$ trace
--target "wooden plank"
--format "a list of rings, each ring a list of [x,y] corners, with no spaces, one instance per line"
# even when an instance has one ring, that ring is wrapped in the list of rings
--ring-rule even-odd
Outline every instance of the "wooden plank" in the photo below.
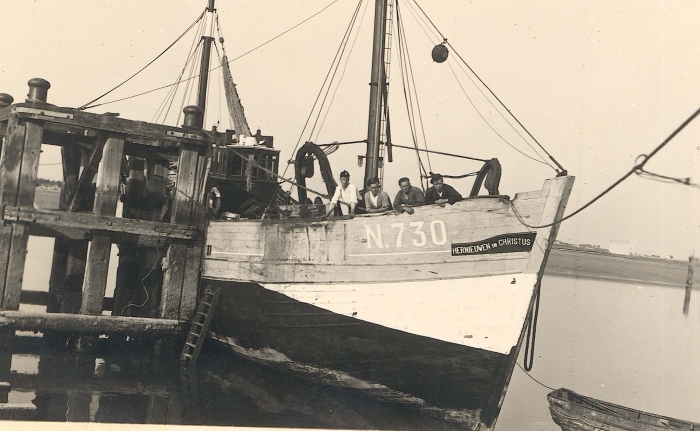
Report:
[[[92,240],[88,249],[88,257],[83,284],[83,293],[81,307],[81,314],[91,314],[96,315],[101,314],[104,295],[106,289],[107,275],[109,264],[112,243],[110,235],[97,235]]]
[[[20,173],[26,130],[25,124],[17,124],[16,126],[8,128],[8,135],[5,140],[2,155],[2,195],[0,201],[3,205],[10,205],[15,206],[17,201],[17,195]]]
[[[96,234],[90,242],[83,285],[83,296],[81,306],[81,313],[99,315],[102,311],[102,304],[106,287],[112,240],[110,234]],[[103,155],[98,172],[95,199],[93,209],[94,214],[115,216],[119,192],[119,183],[124,141],[123,135],[112,134],[107,140],[104,146]]]
[[[191,223],[193,207],[197,195],[196,190],[199,155],[194,147],[184,146],[181,151],[178,164],[178,171],[172,206],[171,223],[182,224],[187,224]],[[182,243],[173,243],[169,248],[166,258],[166,270],[164,277],[160,308],[160,318],[177,318],[180,314],[180,305],[183,295],[187,258],[187,249]]]
[[[155,383],[148,380],[137,380],[125,378],[115,379],[69,376],[58,373],[34,374],[12,373],[10,380],[13,386],[18,389],[46,393],[108,393],[124,395],[128,394],[137,395],[146,394],[167,396],[170,390],[175,390],[175,388],[169,387],[167,382]]]
[[[85,213],[71,213],[60,211],[36,209],[32,207],[6,207],[3,219],[7,221],[18,221],[40,226],[50,227],[58,229],[71,229],[75,232],[82,231],[86,232],[93,231],[99,231],[130,234],[135,235],[142,235],[189,240],[194,239],[197,235],[197,228],[192,226],[156,222],[134,219],[126,219],[118,217]]]
[[[21,118],[36,118],[55,124],[64,124],[94,130],[100,130],[125,134],[127,139],[139,137],[160,140],[177,141],[197,146],[206,147],[212,143],[211,139],[203,132],[196,132],[191,130],[139,121],[130,120],[112,116],[91,113],[53,106],[43,108],[38,111],[32,104],[16,104],[11,107],[10,115],[14,114]],[[73,118],[66,118],[69,114]]]
[[[27,122],[24,143],[22,152],[16,203],[20,205],[31,206],[34,202],[38,169],[41,150],[43,131],[43,124],[39,122]],[[9,310],[17,310],[19,306],[19,301],[22,285],[29,233],[29,226],[19,224],[12,227],[13,230],[6,275],[3,308]],[[8,200],[13,200],[8,195]]]
[[[182,286],[184,275],[187,251],[186,247],[182,244],[172,244],[168,250],[166,258],[167,263],[164,269],[163,285],[159,313],[159,318],[172,319],[177,318],[180,313],[180,303],[182,295]]]
[[[0,227],[0,309],[4,309],[5,278],[6,278],[12,234],[12,227]]]
[[[0,420],[33,420],[36,418],[37,408],[34,404],[30,403],[26,403],[22,404],[0,404]]]
[[[76,185],[76,191],[83,190],[87,184],[91,183],[98,170],[100,162],[102,158],[104,147],[108,139],[109,135],[105,133],[100,133],[97,138],[84,166]],[[78,211],[81,203],[79,195],[74,190],[71,194],[72,197],[70,205],[65,209],[71,211]]]
[[[47,330],[73,332],[82,332],[96,334],[120,333],[129,334],[152,334],[156,333],[167,334],[175,334],[183,330],[184,323],[174,319],[158,319],[131,317],[97,316],[61,313],[34,313],[14,311],[0,311],[0,326],[10,326],[17,330],[38,331]]]

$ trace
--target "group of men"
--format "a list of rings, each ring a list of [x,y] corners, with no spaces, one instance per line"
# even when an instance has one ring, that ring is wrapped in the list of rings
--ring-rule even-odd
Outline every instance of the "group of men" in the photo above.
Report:
[[[452,204],[462,199],[462,195],[452,187],[444,183],[443,175],[433,174],[430,179],[432,186],[426,190],[425,196],[419,188],[411,186],[409,179],[405,177],[398,180],[400,190],[397,194],[392,205],[389,195],[381,189],[378,178],[373,178],[368,181],[368,188],[364,196],[365,208],[367,213],[380,213],[392,210],[413,214],[413,207],[428,204],[438,204],[443,206],[447,203]],[[349,205],[349,215],[354,215],[358,203],[362,198],[356,186],[350,182],[350,175],[346,170],[340,173],[340,184],[337,188],[329,204],[326,216],[330,216],[337,205],[339,201]]]

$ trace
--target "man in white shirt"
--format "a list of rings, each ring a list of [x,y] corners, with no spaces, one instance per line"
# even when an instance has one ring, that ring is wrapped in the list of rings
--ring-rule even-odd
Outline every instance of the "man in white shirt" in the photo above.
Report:
[[[333,211],[339,201],[346,204],[350,207],[349,215],[355,215],[355,209],[361,197],[356,186],[349,181],[351,175],[346,171],[342,171],[340,175],[340,186],[337,187],[333,196],[329,204],[329,209],[327,210],[326,217],[328,217]]]

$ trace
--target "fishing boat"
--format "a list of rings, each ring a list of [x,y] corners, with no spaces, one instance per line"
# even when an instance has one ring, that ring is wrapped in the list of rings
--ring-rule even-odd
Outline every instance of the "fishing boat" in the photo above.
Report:
[[[187,106],[183,129],[155,128],[160,134],[146,136],[160,151],[156,160],[146,149],[127,156],[121,170],[127,198],[123,203],[123,218],[179,222],[184,214],[198,220],[203,207],[193,205],[191,212],[177,200],[205,197],[211,215],[203,241],[200,236],[193,242],[180,237],[167,248],[147,243],[121,243],[112,314],[118,316],[170,317],[181,320],[192,319],[194,298],[183,286],[197,286],[199,266],[193,265],[185,275],[182,262],[202,262],[200,286],[221,291],[208,335],[239,355],[272,366],[286,368],[327,384],[355,388],[380,399],[413,404],[424,412],[475,430],[494,429],[517,358],[536,308],[540,281],[575,179],[559,165],[556,177],[545,180],[541,189],[505,195],[499,191],[501,167],[496,158],[470,158],[481,163],[469,196],[451,203],[410,206],[380,213],[336,214],[327,218],[327,202],[309,203],[309,193],[327,200],[337,189],[328,156],[340,143],[324,146],[308,141],[293,156],[295,175],[293,181],[279,174],[280,151],[273,146],[273,137],[250,131],[224,54],[221,63],[234,130],[202,130],[212,45],[218,40],[212,34],[200,37],[201,57],[197,106]],[[392,163],[394,149],[403,146],[391,139],[388,102],[388,56],[398,4],[393,0],[376,0],[368,117],[365,154],[359,158],[366,168],[360,189],[364,189]],[[185,158],[172,154],[157,140],[165,135],[197,140],[198,153],[188,150]],[[325,184],[326,193],[316,192],[305,184],[317,165]],[[209,0],[205,12],[210,30],[218,26],[214,0]],[[442,42],[433,49],[433,59],[439,63],[448,57],[448,46]],[[192,180],[168,189],[166,179],[173,173]],[[282,191],[279,184],[292,182],[298,190],[297,199]],[[188,174],[211,162],[207,179]],[[80,114],[87,104],[66,114],[92,120],[95,114]],[[117,121],[106,113],[93,121],[103,124]],[[168,299],[156,310],[158,295]],[[42,80],[38,84],[45,94],[49,83]],[[80,298],[80,278],[74,291]],[[103,312],[100,300],[94,313]]]
[[[548,398],[552,419],[565,431],[603,430],[610,431],[637,431],[678,430],[686,430],[690,431],[700,429],[700,424],[649,413],[599,400],[579,394],[564,388],[560,388],[548,394]]]
[[[325,205],[309,203],[306,181],[317,162],[327,188],[327,199],[337,188],[324,147],[308,142],[294,156],[298,202],[271,187],[256,195],[255,188],[287,180],[277,174],[279,155],[261,142],[265,139],[241,135],[237,143],[221,146],[214,155],[209,185],[214,208],[225,217],[212,219],[208,224],[201,285],[221,289],[221,296],[209,335],[242,356],[270,365],[289,368],[326,383],[364,389],[381,398],[417,404],[427,411],[471,429],[493,429],[533,310],[545,265],[575,179],[562,169],[555,178],[547,179],[540,190],[517,192],[512,198],[499,193],[500,166],[496,159],[484,160],[469,197],[449,205],[434,204],[414,207],[412,213],[396,211],[374,214],[341,215],[325,218]],[[376,0],[369,111],[363,189],[373,177],[382,177],[384,154],[390,161],[392,146],[388,112],[387,52],[394,1]],[[268,206],[262,217],[246,217],[251,201]],[[239,119],[238,130],[247,127],[235,96],[232,105]],[[444,60],[446,47],[439,45],[434,52],[435,61]],[[264,154],[269,155],[267,167],[259,162]],[[248,200],[243,209],[234,206]]]

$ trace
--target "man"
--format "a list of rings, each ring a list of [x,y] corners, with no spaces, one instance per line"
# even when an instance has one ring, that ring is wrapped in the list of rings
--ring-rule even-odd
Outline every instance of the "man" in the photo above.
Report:
[[[367,213],[382,213],[391,210],[392,207],[390,198],[386,192],[380,189],[379,178],[371,178],[368,182],[368,191],[364,194],[364,199]]]
[[[438,174],[432,174],[430,181],[433,186],[426,190],[425,199],[426,204],[432,204],[434,203],[443,206],[447,203],[451,205],[458,201],[464,199],[459,192],[449,185],[445,184],[442,175]]]
[[[358,202],[361,197],[357,188],[355,185],[350,183],[350,174],[346,171],[342,171],[340,175],[340,186],[336,188],[335,192],[329,204],[329,209],[327,210],[326,217],[327,217],[331,214],[338,203],[340,201],[350,206],[350,210],[348,215],[354,216],[356,207]]]
[[[401,189],[398,193],[394,201],[394,209],[400,212],[406,212],[409,214],[413,214],[413,206],[425,205],[425,199],[422,191],[417,188],[411,186],[409,178],[404,177],[399,180],[399,185]]]

